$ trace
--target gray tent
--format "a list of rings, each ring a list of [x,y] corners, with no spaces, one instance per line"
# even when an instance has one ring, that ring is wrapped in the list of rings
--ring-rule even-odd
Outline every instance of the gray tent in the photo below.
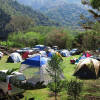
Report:
[[[46,69],[48,68],[48,63],[47,65],[48,58],[44,57],[43,57],[40,55],[36,56],[35,56],[31,58],[26,59],[24,62],[22,62],[20,70],[20,72],[23,72],[27,79],[27,81],[33,84],[36,84],[38,82],[44,82],[45,86],[46,85],[51,81],[50,75],[49,77],[48,73]]]

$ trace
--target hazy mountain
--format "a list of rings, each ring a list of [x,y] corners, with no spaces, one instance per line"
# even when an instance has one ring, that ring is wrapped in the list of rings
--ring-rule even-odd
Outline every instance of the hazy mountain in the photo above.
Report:
[[[35,9],[39,9],[43,7],[49,7],[61,5],[66,3],[71,4],[76,4],[81,5],[81,0],[18,0],[19,3],[30,6]]]
[[[46,7],[41,8],[40,12],[41,11],[42,12],[51,19],[55,21],[60,23],[61,25],[66,26],[73,26],[71,27],[79,26],[80,21],[81,23],[80,15],[82,14],[86,16],[86,17],[90,17],[93,18],[91,14],[85,9],[84,9],[78,5],[76,7],[76,4],[63,4],[63,6],[61,5],[62,6],[58,6],[50,8],[44,8]]]
[[[86,15],[88,17],[90,16],[91,17],[90,13],[85,8],[81,3],[81,0],[18,0],[19,2],[25,5],[29,5],[30,6],[34,9],[38,9],[37,10],[42,12],[43,13],[51,19],[55,21],[60,23],[61,25],[66,26],[72,26],[70,27],[75,26],[79,26],[80,20],[81,22],[80,18],[80,14]]]
[[[25,6],[20,4],[15,0],[0,0],[0,8],[6,12],[8,14],[12,16],[16,15],[19,16],[17,15],[22,16],[27,16],[31,18],[35,21],[36,24],[41,25],[51,25],[52,23],[55,24],[55,23],[49,20],[48,17],[47,17],[43,14],[34,10],[30,7]]]

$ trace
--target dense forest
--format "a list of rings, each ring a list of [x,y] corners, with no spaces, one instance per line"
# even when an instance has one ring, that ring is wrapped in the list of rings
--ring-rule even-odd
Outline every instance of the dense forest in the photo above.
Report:
[[[19,31],[24,31],[31,27],[33,27],[35,25],[51,26],[58,26],[59,24],[54,22],[50,20],[49,19],[49,18],[39,12],[34,11],[34,10],[29,7],[24,6],[20,4],[16,1],[12,0],[0,0],[0,37],[1,39],[5,39],[8,35],[8,33],[15,32],[21,30]]]

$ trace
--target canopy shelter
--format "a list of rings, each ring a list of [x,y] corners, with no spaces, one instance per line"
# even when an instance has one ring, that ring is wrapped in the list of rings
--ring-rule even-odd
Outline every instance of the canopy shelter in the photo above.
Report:
[[[20,70],[20,72],[25,72],[23,71],[29,69],[30,68],[35,70],[31,70],[26,73],[30,73],[34,75],[29,75],[32,77],[28,77],[27,80],[27,81],[33,83],[31,84],[36,84],[38,82],[44,82],[45,85],[48,84],[48,83],[51,79],[49,75],[48,74],[47,70],[46,69],[48,68],[47,61],[48,63],[48,58],[44,57],[40,56],[42,55],[39,55],[35,56],[31,58],[26,59],[24,62],[22,62]]]
[[[76,69],[74,73],[74,76],[76,76],[80,78],[89,79],[95,79],[99,77],[100,75],[100,61],[99,61],[95,59],[90,58],[86,58],[86,59],[81,60],[78,64]]]

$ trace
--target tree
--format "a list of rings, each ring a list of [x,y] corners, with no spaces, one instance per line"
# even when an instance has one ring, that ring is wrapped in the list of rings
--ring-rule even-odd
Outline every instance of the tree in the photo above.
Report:
[[[84,50],[95,50],[99,48],[100,40],[100,33],[99,31],[98,32],[96,27],[98,26],[96,26],[95,25],[96,31],[93,26],[93,30],[87,31],[85,31],[76,35],[74,43],[74,46],[78,47]],[[98,30],[99,30],[99,29],[98,29]]]
[[[82,14],[80,15],[80,19],[83,21],[79,23],[81,27],[82,26],[85,30],[91,29],[92,29],[92,28],[94,24],[93,17],[92,19],[88,18]]]
[[[8,32],[14,32],[25,31],[34,26],[34,22],[31,18],[24,16],[15,16],[11,17],[11,18],[10,22],[5,26],[7,27],[5,27]]]
[[[93,9],[89,9],[88,11],[92,14],[97,21],[100,22],[100,14],[97,12],[100,11],[100,0],[81,0],[82,2],[82,4],[91,6]],[[95,10],[94,11],[94,9],[95,9]],[[98,11],[95,11],[96,10]]]
[[[64,29],[59,28],[58,30],[57,28],[55,29],[49,33],[47,34],[46,39],[46,45],[52,46],[56,45],[60,48],[62,49],[65,48],[71,48],[72,42],[73,35],[72,37],[70,33],[69,35],[69,32],[64,31]]]
[[[77,38],[75,39],[79,42],[75,42],[78,44],[79,43],[81,47],[82,44],[82,48],[89,50],[92,50],[90,49],[95,50],[100,47],[99,46],[98,44],[100,43],[100,32],[99,34],[100,30],[100,16],[98,12],[100,11],[100,1],[98,0],[82,0],[82,2],[84,5],[88,5],[92,7],[94,9],[90,9],[88,10],[94,17],[94,21],[93,21],[89,18],[84,17],[86,16],[81,15],[80,18],[85,21],[85,23],[81,23],[81,25],[85,30],[84,34],[79,35],[76,37],[80,37],[81,36],[82,43],[81,41],[80,43],[77,39]],[[97,10],[94,10],[95,9]]]
[[[60,65],[61,65],[62,60],[61,59],[58,55],[54,54],[49,62],[49,66],[47,70],[52,79],[52,81],[55,83],[49,83],[49,86],[47,86],[51,89],[50,90],[54,92],[55,96],[55,100],[57,100],[57,96],[59,92],[60,92],[62,88],[60,87],[62,86],[61,81],[61,77],[63,70]]]
[[[5,29],[6,25],[8,24],[11,19],[10,15],[5,13],[1,8],[0,11],[0,39],[2,39],[2,40],[8,36],[8,34]]]

